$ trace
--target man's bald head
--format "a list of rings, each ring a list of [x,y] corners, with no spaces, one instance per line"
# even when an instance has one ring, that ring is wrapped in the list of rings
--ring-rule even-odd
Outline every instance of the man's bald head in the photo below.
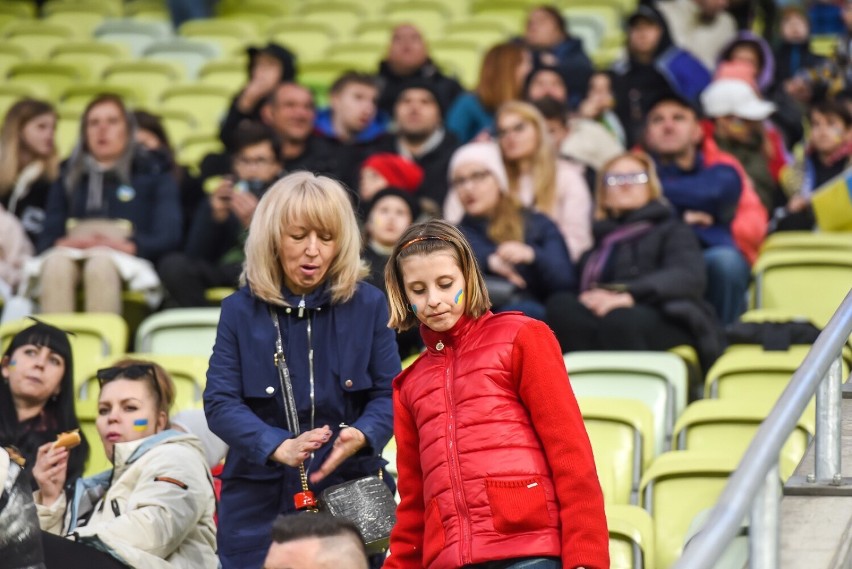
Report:
[[[304,513],[290,516],[279,516],[273,526],[272,536],[273,541],[262,569],[368,569],[366,550],[357,528],[349,522],[322,514]]]

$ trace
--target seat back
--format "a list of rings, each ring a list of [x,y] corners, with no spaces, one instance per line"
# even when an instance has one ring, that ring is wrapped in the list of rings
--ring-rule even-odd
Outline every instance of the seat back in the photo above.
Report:
[[[578,397],[624,398],[636,400],[645,404],[651,410],[654,420],[655,454],[661,454],[668,446],[675,419],[686,406],[687,392],[687,368],[677,355],[665,352],[602,352],[575,352],[566,354],[564,358],[572,386]]]
[[[209,358],[215,341],[220,311],[218,307],[208,308],[189,308],[165,310],[150,316],[141,323],[137,331],[135,346],[136,351],[155,354],[197,355]]]
[[[183,75],[190,81],[194,81],[203,65],[221,55],[230,55],[226,53],[220,54],[218,47],[202,41],[183,38],[175,38],[166,40],[159,40],[152,43],[143,50],[143,58],[149,60],[170,62],[182,67]]]
[[[231,93],[229,89],[212,85],[194,84],[193,85],[173,86],[166,89],[161,96],[162,108],[182,110],[188,113],[194,117],[200,131],[218,130],[219,120],[227,111],[231,98]]]
[[[181,69],[169,62],[136,60],[119,62],[108,65],[103,73],[104,89],[108,91],[113,85],[132,88],[137,93],[136,98],[139,104],[148,108],[157,109],[157,104],[162,93],[168,88],[181,79]]]
[[[643,509],[637,506],[625,505],[609,505],[606,509],[606,514],[609,536],[610,569],[651,569],[655,568],[654,551],[654,534],[653,521],[648,513]]]
[[[640,488],[641,503],[654,520],[655,551],[656,567],[667,569],[681,554],[684,541],[693,519],[697,513],[714,505],[726,484],[730,474],[737,466],[737,459],[727,454],[702,453],[695,451],[671,451],[658,457],[643,477]]]
[[[107,20],[94,31],[94,37],[100,41],[121,44],[135,57],[141,56],[145,48],[157,40],[166,38],[170,35],[167,29],[154,22],[147,22],[136,19],[120,19],[116,20]]]
[[[804,249],[767,251],[758,258],[752,269],[754,280],[752,308],[783,309],[805,315],[821,328],[825,326],[852,286],[852,255],[847,249],[827,249],[817,250]]]
[[[649,409],[641,402],[628,399],[580,398],[578,402],[592,446],[597,470],[612,473],[614,494],[608,502],[618,504],[638,504],[638,489],[642,474],[652,461],[654,452],[653,418]]]

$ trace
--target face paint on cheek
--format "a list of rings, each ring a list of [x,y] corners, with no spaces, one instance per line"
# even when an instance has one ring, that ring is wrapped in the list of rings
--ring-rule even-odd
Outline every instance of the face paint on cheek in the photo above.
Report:
[[[458,305],[462,302],[464,297],[464,293],[463,289],[459,289],[455,296],[454,301],[456,305]]]
[[[148,419],[138,419],[134,420],[133,427],[134,431],[141,432],[146,431],[148,424]]]
[[[411,304],[410,306],[412,311],[416,316],[417,313],[417,307],[415,304]]]
[[[8,369],[11,371],[12,370],[16,367],[16,360],[11,360],[8,365]]]

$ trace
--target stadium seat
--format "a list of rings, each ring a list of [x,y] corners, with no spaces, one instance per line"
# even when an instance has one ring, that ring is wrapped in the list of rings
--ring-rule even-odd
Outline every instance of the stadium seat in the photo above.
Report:
[[[11,2],[4,2],[0,3],[0,15],[6,15],[11,16],[17,19],[31,19],[36,17],[36,6],[34,2],[24,1],[15,1]]]
[[[133,56],[137,57],[141,56],[146,47],[155,41],[166,38],[170,35],[162,26],[152,22],[148,22],[132,19],[123,19],[119,20],[107,20],[95,30],[94,37],[99,41],[123,44]]]
[[[179,141],[183,140],[195,133],[198,128],[197,121],[193,115],[185,111],[176,109],[160,108],[144,109],[152,114],[159,117],[168,137],[170,145],[174,149]]]
[[[474,2],[471,9],[476,19],[480,17],[502,22],[504,27],[508,29],[512,35],[519,35],[523,33],[528,13],[532,9],[533,5],[531,5],[524,0],[517,2],[513,0],[505,1],[482,0]]]
[[[736,467],[739,460],[727,453],[715,454],[692,451],[674,451],[665,453],[657,458],[642,478],[640,493],[643,506],[652,517],[654,524],[655,550],[655,566],[660,569],[667,569],[681,553],[685,537],[696,514],[715,504],[730,475]]]
[[[232,98],[231,90],[219,86],[196,83],[188,85],[175,85],[167,88],[162,94],[160,99],[163,109],[174,109],[186,111],[194,117],[200,131],[218,130],[220,122],[228,109]]]
[[[129,85],[96,83],[84,83],[70,86],[64,90],[60,96],[60,104],[63,111],[76,112],[79,116],[90,101],[99,95],[106,93],[116,94],[121,97],[126,104],[132,107],[139,105],[138,92]]]
[[[852,251],[852,233],[846,232],[823,232],[801,231],[783,231],[770,234],[763,243],[761,247],[761,254],[769,251],[786,250],[838,250]]]
[[[209,357],[212,352],[220,311],[218,307],[202,308],[170,309],[152,315],[144,320],[136,331],[135,351],[156,354],[194,355]]]
[[[205,290],[205,297],[208,303],[215,306],[219,306],[224,299],[234,293],[236,289],[229,287],[216,287]]]
[[[330,59],[326,60],[304,61],[299,64],[299,82],[312,89],[315,94],[317,106],[323,106],[329,89],[334,81],[344,72],[354,70],[374,72],[377,66],[368,60],[357,61],[353,59],[337,60]]]
[[[627,505],[607,505],[606,514],[609,536],[610,569],[655,569],[654,552],[655,546],[653,521],[648,513],[643,509],[637,506]]]
[[[476,17],[466,20],[455,20],[448,22],[444,29],[443,40],[459,40],[474,43],[481,54],[495,44],[508,40],[514,31],[501,20],[487,17]],[[477,64],[477,71],[481,65]]]
[[[25,61],[29,59],[29,52],[24,48],[18,45],[0,42],[0,76],[6,77],[5,76],[9,68],[14,65]]]
[[[391,40],[393,31],[397,23],[385,18],[372,19],[364,20],[358,23],[353,32],[354,37],[359,41],[368,42],[373,42],[377,44],[381,44],[385,46],[383,51],[385,51]]]
[[[654,456],[654,421],[650,411],[644,403],[629,399],[598,398],[579,398],[578,402],[593,449],[598,470],[613,472],[614,494],[611,504],[638,504],[638,489],[642,474],[650,464]]]
[[[768,251],[760,255],[752,268],[754,282],[750,308],[782,309],[805,315],[819,327],[824,327],[850,290],[852,283],[852,255],[848,249],[814,249]]]
[[[230,89],[233,94],[237,93],[245,83],[247,78],[247,65],[245,61],[241,59],[236,58],[224,60],[216,60],[208,62],[199,70],[198,81],[203,84],[210,85],[214,85]]]
[[[98,81],[102,76],[104,71],[109,65],[127,57],[129,53],[119,44],[113,44],[90,40],[83,40],[60,44],[53,49],[50,55],[50,62],[74,65],[86,81]]]
[[[300,60],[316,60],[321,59],[326,50],[337,38],[337,31],[327,23],[307,20],[300,17],[291,17],[289,18],[278,18],[271,22],[266,29],[266,33],[269,40],[284,46],[299,56]]]
[[[176,151],[178,163],[189,168],[195,176],[199,173],[199,167],[202,160],[206,155],[213,153],[219,153],[224,151],[224,147],[219,137],[218,132],[198,132],[187,137],[176,144]]]
[[[93,31],[105,21],[105,14],[103,13],[72,2],[53,2],[45,5],[45,16],[42,20],[47,23],[55,23],[71,27],[75,33],[75,36],[80,39],[87,39],[91,37]],[[49,7],[52,7],[50,13],[46,12]]]
[[[35,60],[46,60],[53,48],[60,44],[65,43],[75,38],[75,31],[69,26],[53,23],[46,23],[40,20],[27,20],[16,24],[6,30],[2,43],[17,45],[25,49],[30,59]]]
[[[199,37],[206,38],[227,37],[238,41],[245,45],[251,43],[255,38],[256,32],[253,26],[244,22],[230,20],[214,19],[200,19],[187,21],[180,26],[179,31],[180,36],[186,38],[194,38]]]
[[[58,313],[37,315],[40,320],[74,334],[68,336],[73,350],[75,370],[75,381],[93,365],[97,365],[105,358],[109,358],[122,353],[126,350],[128,338],[128,328],[124,320],[119,315],[108,313]],[[14,335],[33,324],[32,319],[24,318],[0,325],[0,353],[5,350]]]
[[[183,75],[190,81],[194,81],[203,65],[219,56],[218,47],[199,41],[182,38],[173,38],[175,39],[159,40],[152,43],[143,50],[142,57],[147,60],[171,62],[180,66],[183,70]]]
[[[221,16],[246,15],[244,14],[259,15],[264,15],[266,19],[273,18],[290,14],[292,6],[290,2],[282,2],[279,0],[221,0],[216,7],[217,12]]]
[[[11,83],[26,84],[45,94],[50,101],[58,101],[63,91],[74,83],[80,81],[81,77],[76,66],[62,63],[46,62],[31,62],[15,64],[7,71],[7,77]]]
[[[55,134],[55,142],[58,154],[61,160],[69,157],[80,138],[82,107],[74,107],[66,108],[64,105],[59,108]]]
[[[441,39],[430,42],[430,53],[434,61],[449,75],[455,74],[460,83],[467,89],[473,89],[478,83],[483,53],[481,48],[477,42],[463,39]]]
[[[142,60],[118,62],[111,64],[104,70],[103,79],[106,87],[114,85],[132,88],[136,93],[136,99],[139,104],[151,108],[156,108],[163,92],[181,79],[181,69],[172,63],[162,61]]]
[[[384,5],[383,13],[389,20],[400,23],[413,23],[428,40],[441,37],[444,28],[451,17],[452,13],[446,6],[444,2],[432,0],[394,0]]]
[[[327,60],[334,61],[355,62],[354,69],[361,69],[372,72],[378,71],[380,61],[385,57],[387,49],[387,43],[370,42],[361,40],[350,41],[338,42],[331,45],[327,51],[325,56]]]
[[[324,2],[301,4],[297,14],[306,20],[330,24],[334,29],[338,38],[347,38],[351,36],[358,23],[369,15],[361,3],[342,0],[331,0]]]
[[[760,425],[767,416],[773,402],[747,401],[728,399],[695,401],[687,407],[678,419],[674,429],[673,445],[675,450],[695,450],[730,454],[736,457],[742,457]],[[815,429],[812,416],[801,417],[796,429],[791,435],[781,452],[779,464],[781,477],[785,480],[792,474],[805,452]]]
[[[786,351],[764,351],[759,348],[750,350],[738,349],[726,351],[713,365],[707,373],[705,383],[705,397],[712,398],[736,399],[746,401],[760,401],[768,398],[770,405],[775,402],[806,355],[811,346],[793,345]]]
[[[666,352],[640,352],[600,351],[596,352],[576,352],[565,354],[564,358],[572,386],[577,397],[624,398],[637,400],[647,405],[654,417],[654,453],[659,454],[668,448],[675,419],[686,406],[687,392],[687,369],[682,360],[676,355]]]

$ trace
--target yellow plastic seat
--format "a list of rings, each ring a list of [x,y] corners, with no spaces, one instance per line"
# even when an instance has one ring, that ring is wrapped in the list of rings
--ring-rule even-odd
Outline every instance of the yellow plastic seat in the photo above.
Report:
[[[299,17],[292,17],[288,18],[278,18],[268,24],[266,33],[269,40],[284,46],[303,59],[319,59],[337,38],[337,32],[332,26],[325,22],[312,21]]]
[[[149,110],[151,113],[159,117],[169,139],[170,144],[174,147],[179,141],[184,140],[196,132],[198,128],[197,121],[193,115],[183,110],[163,108]]]
[[[142,57],[147,60],[172,62],[182,68],[184,77],[191,81],[195,80],[200,69],[207,62],[213,60],[220,55],[217,48],[207,43],[183,38],[158,40],[150,44],[143,50]]]
[[[126,323],[119,315],[108,313],[58,313],[37,315],[40,320],[74,334],[68,336],[74,357],[75,381],[93,365],[97,365],[105,358],[109,358],[122,353],[126,350],[128,338],[128,328]],[[24,318],[0,325],[0,353],[5,350],[14,335],[33,324],[32,319]]]
[[[334,81],[343,73],[350,70],[363,71],[375,71],[375,65],[370,65],[369,61],[335,60],[327,60],[305,61],[299,64],[299,79],[301,83],[311,88],[318,94],[317,99],[322,101]]]
[[[633,399],[646,405],[650,410],[654,419],[654,453],[659,454],[667,449],[675,420],[686,406],[687,392],[687,369],[682,360],[676,355],[666,352],[650,352],[601,351],[597,352],[574,352],[565,354],[564,359],[573,390],[578,397],[588,397]]]
[[[58,45],[74,39],[76,34],[70,26],[53,23],[46,23],[39,20],[23,21],[14,25],[6,30],[6,36],[2,41],[9,44],[17,45],[25,49],[32,60],[46,60],[53,49]]]
[[[0,117],[5,117],[10,107],[21,99],[26,98],[38,98],[38,93],[30,85],[24,84],[0,83]]]
[[[256,39],[256,29],[250,24],[236,20],[215,19],[200,19],[187,21],[181,25],[178,32],[180,36],[188,39],[199,38],[229,38],[238,42],[243,45],[247,45]]]
[[[21,63],[29,59],[29,52],[24,48],[18,45],[0,42],[0,75],[5,76],[9,68],[16,64]]]
[[[475,44],[481,53],[496,44],[507,40],[513,35],[513,30],[501,19],[485,16],[480,16],[469,19],[448,22],[444,29],[443,40],[461,40]]]
[[[220,153],[224,151],[224,147],[219,137],[218,132],[200,132],[189,136],[177,143],[177,157],[178,163],[189,168],[194,174],[198,174],[199,167],[203,158],[209,154],[214,153]]]
[[[303,4],[299,10],[299,16],[309,21],[323,22],[332,25],[338,38],[350,37],[359,22],[367,17],[367,12],[360,3],[341,0],[331,0],[324,2]]]
[[[205,290],[205,297],[208,303],[212,305],[219,306],[224,299],[234,293],[237,289],[229,287],[216,287]]]
[[[110,18],[120,18],[122,14],[121,4],[109,2],[91,2],[83,0],[51,0],[44,4],[42,11],[44,17],[49,18],[60,16],[71,16],[70,22],[74,21],[74,16],[78,14],[87,14],[97,16],[102,20],[107,17]]]
[[[753,292],[750,308],[784,309],[805,315],[819,327],[824,327],[852,287],[852,253],[843,249],[815,249],[767,251],[759,256],[752,269],[754,279]]]
[[[110,65],[127,57],[129,53],[119,44],[113,44],[90,40],[64,43],[54,48],[50,55],[50,61],[60,63],[75,65],[83,78],[89,81],[95,81],[101,78],[104,70]]]
[[[400,23],[404,22],[414,24],[427,39],[440,38],[444,28],[453,15],[443,2],[431,0],[394,0],[384,5],[383,13],[388,19]]]
[[[124,13],[126,17],[131,18],[137,21],[158,22],[165,22],[170,24],[170,15],[168,9],[167,4],[161,0],[127,0],[124,4]]]
[[[102,94],[108,93],[118,95],[129,106],[133,107],[139,105],[138,92],[134,89],[126,85],[97,83],[84,83],[70,86],[64,90],[60,96],[60,105],[64,111],[81,113],[91,100]]]
[[[82,108],[66,108],[62,107],[59,111],[56,125],[55,142],[58,154],[60,158],[65,158],[69,157],[80,137],[80,126],[81,122]]]
[[[655,555],[655,564],[657,568],[667,569],[682,553],[684,539],[696,514],[714,505],[727,482],[729,476],[737,467],[738,459],[726,453],[716,454],[693,451],[674,451],[658,456],[643,477],[640,488],[642,505],[654,521]]]
[[[486,0],[485,1],[475,2],[472,6],[472,11],[475,17],[480,17],[502,22],[503,26],[513,34],[519,34],[523,32],[528,13],[532,7],[525,2],[513,2]]]
[[[160,96],[161,108],[182,110],[192,115],[195,119],[200,131],[217,130],[221,119],[227,111],[233,95],[229,89],[213,85],[196,84],[187,85],[176,85],[169,87]]]
[[[129,353],[126,357],[153,361],[162,366],[170,375],[175,385],[175,399],[171,411],[172,415],[183,410],[197,408],[202,401],[203,392],[206,385],[206,376],[209,358],[205,356],[193,355],[162,354],[146,353]]]
[[[215,85],[220,87],[224,87],[231,90],[232,94],[236,94],[245,82],[247,77],[247,65],[243,60],[237,59],[229,59],[227,60],[214,60],[207,63],[199,70],[198,81],[206,85]]]
[[[122,19],[120,20],[107,20],[94,31],[94,37],[99,41],[122,44],[135,57],[140,57],[145,48],[155,41],[166,38],[169,32],[156,22],[149,22],[133,19]]]
[[[474,88],[478,82],[480,72],[483,53],[478,43],[464,39],[440,39],[430,43],[430,52],[433,60],[447,73],[451,68],[460,82],[465,88],[470,89]]]
[[[12,16],[18,19],[31,19],[36,17],[36,6],[34,2],[16,1],[14,2],[6,2],[0,3],[0,15],[7,15]]]
[[[761,247],[761,254],[771,251],[784,250],[841,250],[852,252],[852,233],[846,232],[823,232],[801,231],[784,231],[771,234],[766,238]]]
[[[693,401],[678,418],[674,431],[673,444],[676,450],[695,450],[730,454],[738,458],[742,457],[760,425],[771,409],[771,403],[757,401],[744,401],[727,399]],[[790,476],[798,463],[804,455],[815,428],[812,416],[803,416],[783,448],[779,462],[781,469],[781,477],[785,480]]]
[[[326,52],[326,59],[333,61],[349,61],[356,62],[358,65],[352,68],[368,70],[373,72],[377,72],[380,61],[386,56],[387,45],[375,42],[371,42],[359,40],[334,43]]]
[[[105,15],[101,12],[88,10],[84,8],[80,9],[76,4],[67,2],[46,4],[45,9],[52,4],[55,7],[53,12],[45,16],[43,21],[49,23],[56,23],[69,26],[74,30],[76,38],[83,39],[90,38],[94,30],[105,21]],[[63,6],[60,10],[55,8],[59,6]]]
[[[613,473],[614,495],[608,503],[623,504],[638,504],[638,489],[642,474],[654,458],[654,427],[653,418],[648,407],[641,402],[629,399],[599,398],[590,398],[582,397],[578,402],[592,446],[598,471]]]
[[[278,0],[221,0],[216,9],[220,17],[239,19],[245,19],[264,18],[268,23],[269,19],[289,15],[291,12],[291,3]]]
[[[31,86],[46,94],[51,101],[58,101],[63,91],[81,78],[75,66],[61,63],[45,62],[28,62],[12,66],[7,73],[7,77],[11,83],[23,83]]]
[[[610,569],[655,569],[655,547],[653,520],[645,510],[637,506],[627,505],[607,505],[606,514],[609,536]]]
[[[135,61],[118,62],[110,65],[104,70],[103,79],[106,86],[118,85],[132,88],[137,94],[137,102],[141,105],[156,108],[162,93],[182,79],[179,68],[172,64],[160,61],[133,60]]]
[[[368,42],[373,42],[377,44],[381,44],[385,46],[385,51],[391,40],[393,31],[396,26],[397,22],[384,18],[378,18],[376,19],[365,19],[358,23],[353,32],[354,37],[359,41]]]
[[[154,314],[144,320],[136,331],[135,349],[140,352],[155,354],[184,355],[195,355],[209,358],[212,352],[220,311],[219,307],[207,307],[203,308],[186,308],[165,310]]]

